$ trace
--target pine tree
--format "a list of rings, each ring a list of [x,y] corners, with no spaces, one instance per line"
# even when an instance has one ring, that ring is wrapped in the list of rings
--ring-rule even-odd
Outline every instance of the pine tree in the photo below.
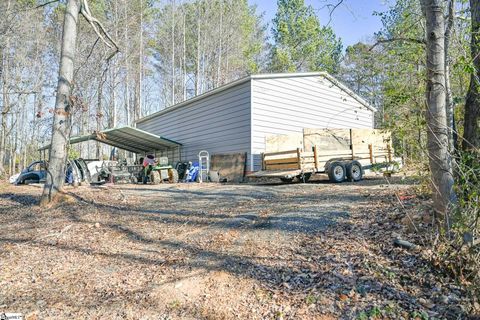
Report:
[[[274,43],[271,54],[271,61],[270,70],[276,72],[315,71],[327,71],[335,74],[338,70],[341,56],[342,46],[341,40],[337,38],[331,27],[322,26],[312,7],[305,5],[304,0],[277,0],[278,10],[273,21],[273,31]]]

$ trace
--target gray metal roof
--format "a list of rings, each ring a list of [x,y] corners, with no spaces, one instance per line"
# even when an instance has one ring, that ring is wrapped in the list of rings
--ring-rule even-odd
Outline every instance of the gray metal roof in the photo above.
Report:
[[[141,153],[181,146],[181,144],[172,140],[129,126],[103,130],[99,132],[95,132],[91,134],[82,136],[76,136],[69,139],[70,144],[74,144],[86,141],[93,140],[136,153]],[[50,148],[50,144],[40,148],[39,150],[45,150]]]
[[[377,109],[338,80],[326,72],[302,72],[298,73],[278,73],[264,74],[250,75],[224,85],[177,104],[154,113],[138,120],[135,122],[139,123],[172,111],[178,108],[188,106],[190,103],[221,92],[230,88],[249,81],[253,79],[262,79],[285,78],[297,77],[320,76],[328,80],[333,84],[338,87],[371,111],[376,112]]]

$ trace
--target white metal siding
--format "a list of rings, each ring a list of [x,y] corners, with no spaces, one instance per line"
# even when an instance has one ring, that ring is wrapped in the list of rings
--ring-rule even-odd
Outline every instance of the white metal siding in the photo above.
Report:
[[[303,128],[373,128],[373,112],[324,77],[320,76],[307,76],[305,77],[294,77],[263,79],[252,79],[252,165],[251,170],[259,170],[261,165],[260,160],[260,153],[265,151],[265,137],[269,134],[286,134],[294,132],[302,132]]]
[[[250,159],[251,141],[251,121],[250,80],[220,92],[192,102],[184,106],[148,119],[137,124],[138,128],[178,142],[183,144],[181,157],[183,161],[198,161],[198,153],[202,150],[206,150],[211,154],[243,152],[248,152],[247,159]],[[247,160],[247,169],[249,166],[249,160]]]

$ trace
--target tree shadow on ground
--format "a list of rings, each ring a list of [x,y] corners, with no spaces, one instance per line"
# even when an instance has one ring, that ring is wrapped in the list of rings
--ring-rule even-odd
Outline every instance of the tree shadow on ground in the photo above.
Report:
[[[336,270],[322,270],[309,264],[297,264],[294,268],[284,265],[286,261],[274,257],[268,258],[263,258],[263,263],[254,257],[207,250],[183,242],[171,241],[152,241],[163,249],[172,250],[181,250],[189,259],[168,259],[144,257],[137,254],[118,253],[104,252],[83,247],[61,244],[51,244],[45,241],[0,237],[0,243],[20,244],[38,247],[79,253],[101,258],[112,259],[112,263],[119,259],[140,264],[159,266],[166,268],[174,267],[183,270],[195,270],[206,273],[217,271],[225,272],[243,278],[248,278],[258,281],[266,290],[281,291],[293,296],[298,295],[304,295],[306,291],[321,290],[323,294],[336,299],[339,295],[352,290],[361,290],[362,294],[386,295],[405,304],[406,309],[416,302],[416,298],[408,293],[388,284],[384,283],[381,279],[369,278],[358,280],[363,274],[357,274],[348,276],[342,275]],[[129,238],[151,244],[152,240],[145,239],[131,230],[123,230]],[[354,254],[341,257],[346,261],[359,260],[363,259],[363,254]],[[108,302],[110,297],[104,297],[97,300],[98,306]],[[173,278],[158,285],[181,280],[185,276]],[[318,258],[315,266],[322,265],[323,258]],[[342,310],[344,316],[354,316],[346,310]],[[266,259],[270,264],[264,264]],[[165,253],[160,250],[158,254]]]
[[[315,288],[335,300],[349,290],[355,290],[361,293],[388,297],[399,301],[407,311],[414,305],[418,305],[416,297],[405,290],[392,285],[380,277],[370,275],[365,278],[360,268],[351,274],[341,274],[337,268],[326,269],[322,266],[331,266],[333,258],[337,267],[356,261],[365,261],[368,257],[363,253],[344,252],[339,258],[320,249],[309,252],[299,252],[294,249],[285,248],[281,254],[289,257],[280,257],[278,252],[269,252],[270,256],[260,256],[255,253],[247,254],[206,247],[194,237],[188,238],[183,241],[173,239],[160,239],[150,236],[145,230],[171,226],[183,226],[187,221],[189,226],[202,227],[218,231],[237,231],[241,233],[257,231],[282,231],[312,237],[320,236],[328,228],[335,228],[339,230],[352,229],[351,224],[347,220],[350,212],[315,207],[315,203],[306,208],[302,208],[302,216],[298,216],[290,209],[281,209],[286,200],[280,195],[275,197],[274,214],[264,217],[246,212],[237,212],[233,215],[204,213],[205,209],[197,210],[187,210],[179,208],[173,210],[141,208],[126,205],[118,206],[102,203],[94,203],[76,194],[71,194],[78,200],[78,204],[61,207],[66,218],[72,223],[85,224],[95,223],[95,218],[90,215],[95,211],[103,214],[101,227],[121,235],[133,244],[142,244],[142,252],[128,252],[128,247],[121,252],[112,252],[107,249],[95,249],[88,244],[78,245],[19,236],[0,236],[0,243],[17,244],[88,255],[109,260],[114,265],[118,260],[143,265],[182,269],[186,278],[191,270],[206,273],[221,271],[243,278],[248,278],[259,282],[265,290],[280,291],[292,296],[301,296]],[[376,239],[360,231],[352,236],[352,241],[376,242]],[[99,305],[110,302],[110,297],[97,297],[96,303]],[[292,197],[289,201],[311,201],[311,197]],[[347,310],[339,310],[344,318],[356,317]],[[351,195],[351,201],[366,200],[362,195]],[[197,191],[194,195],[202,201],[206,193]],[[177,281],[180,277],[176,276],[156,285]],[[253,205],[244,210],[257,211],[262,207]],[[136,221],[149,222],[141,227],[134,225]],[[225,197],[232,197],[231,193],[218,193]],[[202,228],[203,238],[208,238],[208,233]],[[19,200],[19,204],[30,202]],[[236,199],[228,199],[234,204]]]
[[[280,231],[292,233],[301,233],[307,235],[312,235],[324,230],[330,226],[346,223],[345,220],[350,214],[346,211],[339,210],[336,208],[328,208],[316,209],[314,203],[308,208],[303,207],[301,210],[289,208],[276,208],[275,213],[261,217],[257,212],[261,211],[261,207],[252,206],[248,208],[248,212],[238,212],[234,214],[228,214],[199,212],[195,210],[173,209],[166,210],[158,209],[148,209],[125,206],[117,206],[106,204],[95,203],[95,207],[110,213],[112,217],[121,216],[144,220],[155,223],[180,226],[188,223],[189,226],[202,227],[207,227],[210,229],[240,229],[244,231],[261,229],[263,230]],[[94,221],[84,220],[81,218],[82,214],[77,212],[71,208],[68,212],[71,220],[76,222],[91,223]],[[78,195],[72,194],[78,201],[86,202],[85,198]]]
[[[39,196],[36,196],[28,194],[21,194],[7,193],[3,193],[5,194],[0,194],[0,199],[6,199],[23,206],[29,206],[38,204],[39,198]],[[5,207],[1,207],[0,209],[5,209]]]

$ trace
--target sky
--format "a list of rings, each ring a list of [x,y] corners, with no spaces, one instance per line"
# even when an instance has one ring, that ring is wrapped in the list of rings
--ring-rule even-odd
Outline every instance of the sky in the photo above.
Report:
[[[373,16],[374,11],[384,12],[388,10],[388,1],[384,0],[344,0],[342,4],[334,11],[330,24],[337,36],[341,38],[345,48],[360,41],[365,41],[372,37],[375,32],[379,31],[382,25],[378,16]],[[264,12],[265,21],[269,21],[269,32],[271,28],[271,21],[275,16],[277,5],[277,0],[249,0],[249,4],[256,4],[258,8],[258,12]],[[316,11],[322,25],[327,24],[330,18],[328,8],[324,8],[326,4],[336,4],[339,0],[305,0],[305,3],[312,6]]]

